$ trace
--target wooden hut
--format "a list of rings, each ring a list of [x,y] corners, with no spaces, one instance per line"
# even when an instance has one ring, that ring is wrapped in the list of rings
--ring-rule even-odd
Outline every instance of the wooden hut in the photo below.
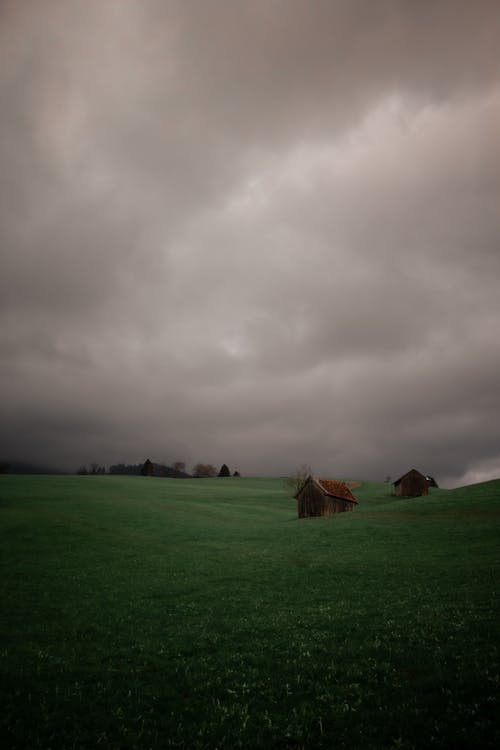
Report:
[[[429,485],[426,476],[425,476],[415,469],[412,469],[406,473],[393,483],[394,489],[394,495],[402,497],[416,497],[428,495],[428,489]]]
[[[352,510],[358,502],[344,482],[316,478],[309,476],[295,496],[297,501],[298,517],[302,518],[318,516],[329,516],[334,514]]]

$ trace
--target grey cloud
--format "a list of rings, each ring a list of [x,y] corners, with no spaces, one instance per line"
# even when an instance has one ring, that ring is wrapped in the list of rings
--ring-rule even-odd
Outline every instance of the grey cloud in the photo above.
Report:
[[[0,249],[2,455],[36,458],[74,468],[83,461],[195,460],[225,461],[244,472],[282,474],[307,461],[320,473],[382,478],[415,464],[451,484],[500,469],[497,424],[498,322],[500,155],[497,135],[500,20],[496,2],[291,2],[63,2],[0,3]]]

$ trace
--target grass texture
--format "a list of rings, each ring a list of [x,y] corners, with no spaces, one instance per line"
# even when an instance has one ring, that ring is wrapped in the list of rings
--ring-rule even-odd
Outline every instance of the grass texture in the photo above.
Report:
[[[1,549],[1,739],[3,748],[224,750],[229,748],[324,749],[498,748],[499,680],[500,480],[455,490],[432,490],[429,497],[408,500],[391,497],[389,485],[364,481],[354,492],[360,501],[359,509],[330,518],[297,520],[295,505],[280,480],[231,478],[204,480],[180,480],[134,477],[38,477],[0,476]]]

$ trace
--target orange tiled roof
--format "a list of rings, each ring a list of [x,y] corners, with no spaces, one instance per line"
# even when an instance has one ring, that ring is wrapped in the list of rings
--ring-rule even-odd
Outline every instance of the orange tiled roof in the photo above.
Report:
[[[317,481],[325,492],[330,496],[341,499],[347,500],[358,504],[358,502],[349,489],[342,481],[323,479],[318,479]]]

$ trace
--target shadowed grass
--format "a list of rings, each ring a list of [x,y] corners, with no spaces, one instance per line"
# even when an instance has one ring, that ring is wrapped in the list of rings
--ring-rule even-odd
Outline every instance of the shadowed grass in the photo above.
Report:
[[[252,479],[174,480],[122,477],[5,477],[0,477],[2,533],[2,732],[6,748],[105,748],[463,748],[494,747],[498,741],[499,632],[498,613],[500,480],[454,491],[432,490],[430,497],[404,501],[391,496],[389,485],[364,482],[354,492],[361,502],[358,510],[332,518],[297,520],[295,506],[279,480]]]

